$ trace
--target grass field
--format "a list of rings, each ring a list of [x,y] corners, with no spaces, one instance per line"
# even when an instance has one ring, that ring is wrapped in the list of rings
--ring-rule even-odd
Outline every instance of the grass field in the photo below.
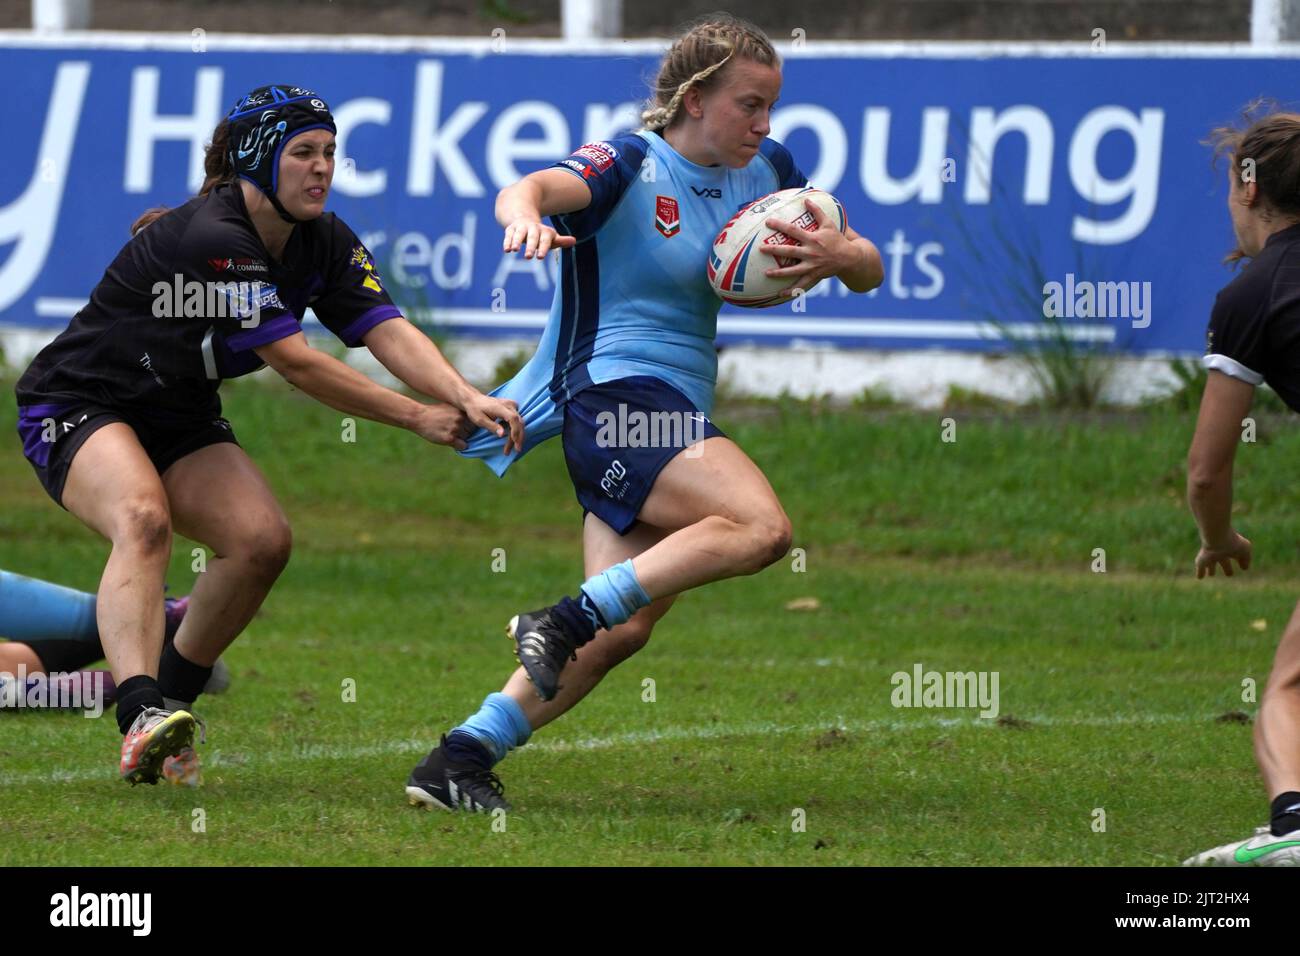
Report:
[[[1271,417],[1238,456],[1238,529],[1255,541],[1257,566],[1246,576],[1197,582],[1190,573],[1197,537],[1181,491],[1192,416],[1160,412],[1071,416],[1026,413],[821,410],[801,402],[723,406],[714,418],[765,470],[790,513],[807,570],[788,559],[755,576],[712,585],[681,600],[644,651],[612,673],[590,698],[499,767],[514,808],[501,833],[488,817],[422,813],[406,807],[401,787],[411,766],[443,732],[500,685],[514,664],[501,628],[510,615],[573,592],[580,579],[579,518],[557,442],[547,443],[500,482],[482,466],[393,430],[359,420],[355,445],[341,442],[340,415],[285,389],[240,382],[225,387],[226,416],[281,498],[295,529],[295,555],[263,611],[227,655],[236,679],[229,694],[199,701],[209,728],[203,789],[128,788],[115,779],[118,737],[112,719],[24,712],[0,715],[0,864],[1071,864],[1167,865],[1265,822],[1265,799],[1252,762],[1243,678],[1263,683],[1281,630],[1300,592],[1300,517],[1294,490],[1300,431]],[[106,546],[45,498],[18,449],[10,400],[0,404],[0,566],[94,591]],[[891,674],[925,670],[999,672],[999,719],[981,720],[975,710],[894,708]],[[192,584],[190,543],[177,538],[169,581],[176,594]],[[941,417],[954,418],[957,441],[941,441]],[[491,572],[493,548],[506,549],[506,573]],[[819,608],[788,611],[787,603],[812,596]],[[356,702],[341,700],[344,679],[356,680]],[[1096,548],[1105,549],[1106,573],[1092,572]],[[655,702],[643,701],[644,679],[655,680]],[[192,831],[200,807],[207,830]]]

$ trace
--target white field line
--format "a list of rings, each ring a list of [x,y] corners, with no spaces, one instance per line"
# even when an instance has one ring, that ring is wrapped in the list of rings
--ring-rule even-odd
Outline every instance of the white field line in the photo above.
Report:
[[[846,722],[838,717],[812,723],[795,724],[759,723],[669,728],[566,740],[544,740],[528,746],[519,752],[562,753],[729,737],[812,735],[835,729],[845,733],[862,733],[953,728],[998,728],[997,720],[974,717],[934,717]],[[426,738],[389,741],[350,747],[321,744],[310,744],[268,754],[227,756],[215,749],[200,753],[205,770],[234,767],[252,769],[286,766],[316,760],[353,760],[382,756],[419,755],[431,748],[435,735]],[[1021,718],[1034,727],[1110,727],[1169,724],[1211,724],[1214,717],[1173,714],[1059,717],[1035,716]],[[110,780],[117,774],[108,766],[0,774],[0,787]]]

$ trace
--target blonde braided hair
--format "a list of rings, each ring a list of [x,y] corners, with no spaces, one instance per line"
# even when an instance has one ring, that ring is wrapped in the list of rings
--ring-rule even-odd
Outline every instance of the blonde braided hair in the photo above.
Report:
[[[714,14],[692,24],[672,45],[665,56],[653,86],[653,97],[647,104],[641,118],[646,129],[658,132],[672,125],[676,119],[683,97],[693,86],[705,89],[710,78],[732,59],[748,59],[764,65],[780,68],[779,57],[767,36],[753,24],[728,14]]]

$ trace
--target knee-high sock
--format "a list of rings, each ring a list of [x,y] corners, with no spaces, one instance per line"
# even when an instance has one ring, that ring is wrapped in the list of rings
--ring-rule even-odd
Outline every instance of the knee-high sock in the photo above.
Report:
[[[589,599],[599,613],[601,627],[612,628],[627,621],[639,609],[651,603],[651,599],[640,584],[633,567],[632,559],[628,559],[591,577],[582,585],[581,590]]]
[[[532,730],[520,706],[513,698],[501,693],[491,693],[484,701],[479,711],[453,730],[469,734],[482,743],[489,753],[494,764],[504,758],[510,750],[527,742]]]

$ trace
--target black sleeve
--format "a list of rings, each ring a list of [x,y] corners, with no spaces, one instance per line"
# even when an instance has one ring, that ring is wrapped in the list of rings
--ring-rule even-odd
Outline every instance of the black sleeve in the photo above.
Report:
[[[392,301],[369,252],[347,225],[336,216],[334,220],[329,248],[329,262],[324,265],[325,287],[318,298],[311,302],[311,308],[320,322],[349,347],[361,347],[363,335],[383,321],[401,316],[401,311]]]
[[[1246,272],[1220,291],[1215,302],[1208,327],[1206,352],[1204,363],[1207,369],[1215,370],[1253,385],[1261,384],[1268,373],[1267,319],[1269,295],[1259,285],[1259,277]]]
[[[183,277],[187,298],[193,282],[199,290],[206,304],[200,313],[210,321],[232,351],[239,352],[265,345],[301,331],[299,321],[281,300],[278,289],[271,279],[263,247],[253,235],[230,222],[208,222],[197,224],[182,236],[177,252],[177,275]]]

